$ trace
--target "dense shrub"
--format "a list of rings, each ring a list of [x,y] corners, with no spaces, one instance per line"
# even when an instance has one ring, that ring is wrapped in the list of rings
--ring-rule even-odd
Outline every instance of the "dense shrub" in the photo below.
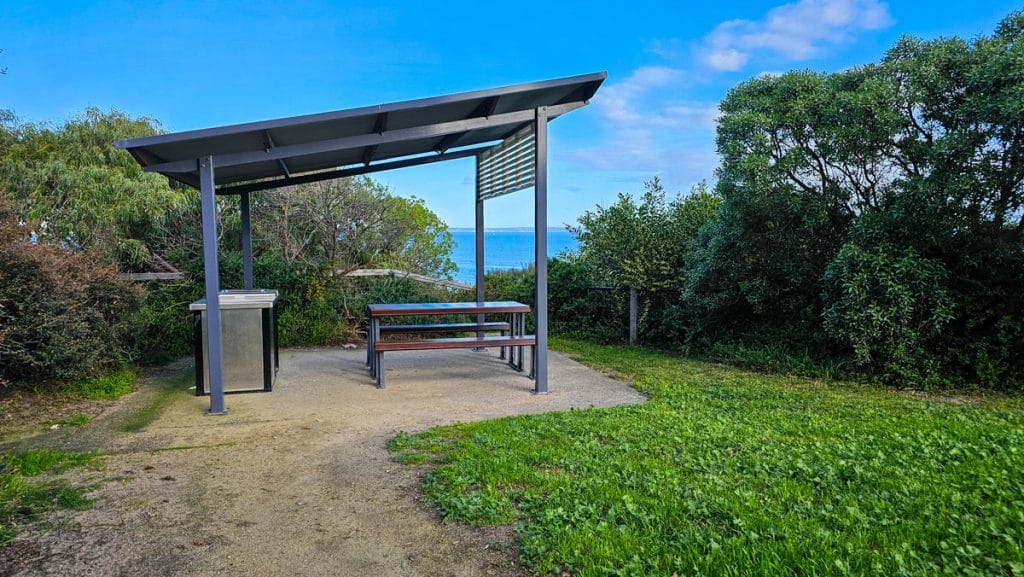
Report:
[[[114,267],[100,259],[59,246],[31,243],[8,209],[0,207],[0,379],[19,384],[83,379],[129,359],[131,351],[124,345],[131,323],[132,312],[140,305],[143,296],[137,288],[119,277]]]
[[[911,251],[887,247],[874,251],[865,250],[850,242],[842,248],[824,274],[830,294],[826,297],[825,330],[829,336],[851,347],[858,364],[881,375],[890,382],[905,385],[931,384],[941,380],[939,365],[933,345],[953,316],[953,302],[946,287],[947,273],[939,262],[922,258]]]
[[[620,342],[626,338],[628,330],[628,304],[625,292],[620,290],[607,290],[596,282],[594,273],[590,268],[571,258],[548,258],[548,314],[550,331],[592,339],[601,342]],[[487,274],[485,280],[485,293],[487,300],[512,300],[533,306],[535,286],[533,266],[521,269],[494,271]],[[529,331],[535,330],[535,320],[531,313],[527,321]]]

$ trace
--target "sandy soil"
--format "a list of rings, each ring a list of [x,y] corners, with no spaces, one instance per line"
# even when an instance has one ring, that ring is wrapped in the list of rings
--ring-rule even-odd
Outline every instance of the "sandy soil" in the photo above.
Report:
[[[484,576],[520,574],[509,528],[477,529],[442,522],[418,492],[424,468],[394,464],[384,446],[399,431],[417,431],[439,424],[582,407],[642,402],[643,398],[631,388],[553,352],[550,365],[551,394],[534,395],[531,380],[506,368],[494,352],[440,351],[392,354],[387,362],[388,389],[375,390],[363,366],[364,350],[315,350],[283,351],[279,378],[273,394],[228,395],[228,416],[204,416],[209,401],[183,391],[156,421],[138,433],[119,432],[117,424],[152,398],[152,382],[83,429],[51,431],[0,446],[0,450],[40,447],[104,451],[105,470],[73,472],[77,482],[95,484],[96,506],[90,511],[49,519],[24,532],[13,546],[0,550],[0,574],[101,576],[134,575]],[[190,370],[186,362],[166,372]]]

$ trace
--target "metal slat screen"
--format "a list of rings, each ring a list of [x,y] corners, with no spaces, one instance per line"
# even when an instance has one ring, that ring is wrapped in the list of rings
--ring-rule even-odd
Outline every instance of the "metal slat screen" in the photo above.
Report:
[[[518,191],[533,186],[535,178],[534,153],[534,135],[532,126],[528,126],[506,139],[500,144],[480,154],[479,159],[477,179],[477,195],[480,200],[484,200]]]

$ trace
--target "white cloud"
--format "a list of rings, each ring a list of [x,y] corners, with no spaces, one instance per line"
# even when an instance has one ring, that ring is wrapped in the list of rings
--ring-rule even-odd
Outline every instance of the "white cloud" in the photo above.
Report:
[[[893,23],[887,5],[877,0],[799,0],[798,2],[776,6],[760,20],[732,20],[721,23],[704,38],[698,49],[698,58],[706,65],[716,70],[734,71],[743,67],[755,55],[766,52],[792,60],[805,60],[820,54],[824,47],[848,41],[854,32],[887,28]]]
[[[708,78],[700,68],[685,69],[678,66],[686,48],[694,46],[678,39],[652,41],[645,50],[674,65],[648,65],[639,67],[622,80],[608,82],[593,101],[602,119],[602,134],[594,143],[559,153],[559,160],[575,165],[588,173],[599,173],[612,180],[662,177],[668,186],[678,189],[704,178],[711,179],[719,161],[715,153],[715,123],[720,113],[716,102],[701,101],[689,96],[694,87]],[[734,71],[758,61],[761,54],[766,53],[794,60],[811,58],[827,47],[848,40],[855,32],[883,28],[892,24],[887,6],[879,0],[799,0],[773,8],[758,20],[732,20],[721,23],[696,44],[698,60],[712,69]],[[763,74],[779,74],[769,69]]]
[[[601,97],[595,102],[605,118],[614,122],[635,122],[643,119],[643,115],[637,108],[638,100],[653,89],[663,88],[672,84],[680,79],[681,73],[674,69],[668,67],[649,66],[639,68],[623,81],[606,86],[601,92]]]
[[[645,178],[656,176],[668,177],[669,181],[690,182],[709,177],[717,164],[713,148],[715,121],[719,114],[717,103],[691,100],[684,97],[690,79],[683,71],[669,67],[647,66],[637,69],[622,81],[612,83],[603,88],[594,103],[604,122],[605,137],[600,146],[590,146],[567,151],[560,155],[561,159],[593,171],[639,175]]]
[[[657,127],[712,128],[718,113],[716,104],[690,101],[680,97],[686,86],[686,76],[682,71],[667,67],[648,66],[639,68],[624,80],[610,84],[602,89],[600,98],[594,101],[602,117],[616,128],[634,130]]]
[[[728,71],[734,71],[743,67],[749,59],[749,55],[732,48],[721,49],[709,51],[705,56],[705,62],[714,69]]]

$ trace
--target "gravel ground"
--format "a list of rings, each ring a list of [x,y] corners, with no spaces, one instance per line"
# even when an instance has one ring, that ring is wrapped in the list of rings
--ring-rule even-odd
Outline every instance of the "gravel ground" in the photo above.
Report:
[[[0,446],[0,450],[40,447],[104,451],[105,470],[73,472],[76,481],[96,484],[94,509],[46,521],[24,532],[13,546],[0,550],[0,575],[104,576],[133,575],[483,576],[520,574],[509,528],[476,529],[443,523],[418,492],[424,469],[392,463],[384,446],[399,431],[413,432],[441,424],[479,420],[510,415],[643,402],[637,391],[554,352],[550,355],[550,394],[532,394],[532,381],[506,367],[495,352],[433,351],[390,354],[387,360],[387,389],[375,390],[363,365],[365,350],[310,349],[282,351],[280,376],[272,394],[228,395],[228,416],[204,416],[209,401],[183,390],[157,420],[138,433],[119,432],[117,424],[152,397],[156,375],[119,406],[111,408],[84,429],[51,431]],[[166,368],[164,376],[191,369],[186,362]]]

